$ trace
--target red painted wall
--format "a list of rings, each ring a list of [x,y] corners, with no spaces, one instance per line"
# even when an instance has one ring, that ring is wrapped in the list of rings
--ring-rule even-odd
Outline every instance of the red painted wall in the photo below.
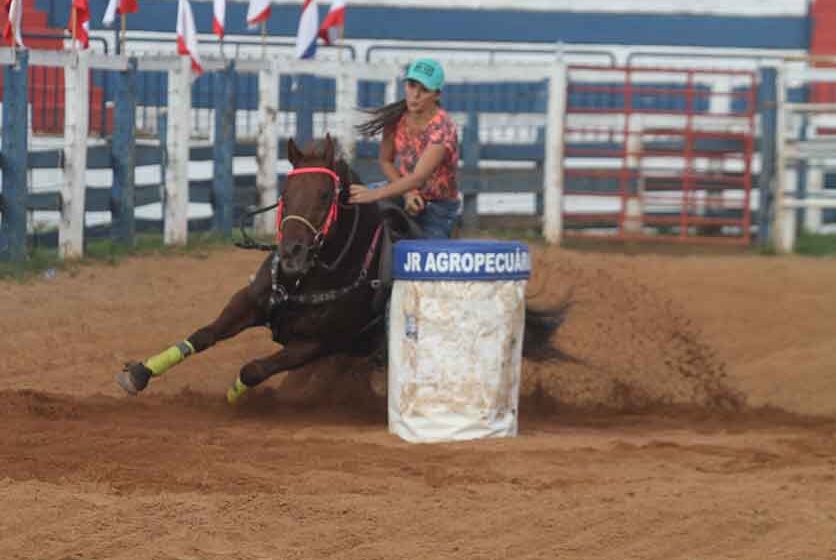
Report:
[[[811,10],[812,28],[810,50],[810,55],[836,55],[836,0],[815,0]],[[836,83],[816,83],[811,90],[811,102],[836,102]],[[836,66],[836,64],[822,64],[822,66]]]

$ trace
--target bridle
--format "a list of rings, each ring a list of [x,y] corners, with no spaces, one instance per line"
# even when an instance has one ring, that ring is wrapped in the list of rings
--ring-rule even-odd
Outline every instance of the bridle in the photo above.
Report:
[[[271,266],[271,294],[269,302],[271,315],[277,306],[289,301],[299,304],[317,305],[332,302],[348,294],[367,283],[376,291],[382,287],[379,279],[368,280],[369,271],[383,232],[383,223],[376,227],[369,247],[366,252],[362,267],[358,276],[351,284],[339,288],[299,295],[291,294],[279,281],[278,269],[280,256],[278,248],[274,251]],[[284,205],[281,197],[277,205],[277,243],[281,243],[284,225],[289,221],[297,221],[305,225],[314,235],[314,241],[308,254],[314,263],[318,262],[319,254],[328,234],[339,215],[341,179],[333,170],[325,167],[294,168],[287,174],[288,178],[297,175],[316,173],[323,173],[333,178],[334,190],[330,207],[321,227],[317,228],[306,217],[294,214],[284,216]],[[333,271],[341,263],[353,241],[357,230],[360,212],[357,206],[353,204],[354,220],[351,233],[339,256],[329,265],[319,263],[326,271]],[[302,279],[298,278],[293,287],[294,291],[299,288]]]
[[[288,302],[299,305],[321,305],[336,301],[366,284],[376,291],[385,286],[379,278],[368,279],[373,260],[383,236],[383,223],[378,224],[374,232],[358,275],[351,283],[338,288],[304,293],[296,293],[302,281],[300,276],[291,287],[286,287],[281,281],[279,269],[280,265],[280,253],[278,246],[282,239],[283,226],[289,221],[299,221],[314,233],[314,245],[309,253],[314,262],[327,272],[334,272],[342,262],[355,238],[360,216],[360,211],[358,205],[349,205],[354,211],[354,218],[350,234],[341,252],[332,263],[326,264],[319,261],[319,253],[331,228],[337,220],[340,206],[340,192],[341,180],[333,170],[323,167],[310,167],[290,170],[287,177],[311,173],[326,173],[334,182],[334,192],[330,207],[321,227],[317,228],[305,217],[293,214],[285,216],[283,198],[273,205],[249,212],[243,217],[247,218],[277,207],[277,245],[268,245],[257,243],[248,236],[244,228],[244,219],[242,219],[241,231],[244,241],[236,244],[242,248],[272,251],[270,270],[271,282],[271,291],[268,303],[268,313],[271,317],[278,308]],[[379,320],[382,315],[373,320],[364,330]]]
[[[323,173],[331,177],[333,181],[334,190],[329,210],[321,226],[317,228],[306,217],[294,214],[284,216],[284,201],[280,198],[277,208],[277,243],[281,243],[283,235],[283,228],[288,221],[297,221],[306,226],[314,235],[313,247],[318,251],[324,242],[333,224],[337,221],[339,211],[340,177],[332,170],[325,167],[308,167],[290,170],[287,174],[287,178],[300,175],[318,173]]]

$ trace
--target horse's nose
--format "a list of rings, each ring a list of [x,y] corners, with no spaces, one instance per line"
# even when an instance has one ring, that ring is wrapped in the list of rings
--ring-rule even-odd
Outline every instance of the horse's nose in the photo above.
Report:
[[[305,244],[298,242],[294,242],[285,246],[282,256],[281,262],[284,273],[292,276],[302,274],[304,271],[308,253],[308,248]]]
[[[289,255],[293,258],[298,258],[304,255],[307,252],[305,251],[306,247],[301,243],[296,242],[292,244],[289,251]]]

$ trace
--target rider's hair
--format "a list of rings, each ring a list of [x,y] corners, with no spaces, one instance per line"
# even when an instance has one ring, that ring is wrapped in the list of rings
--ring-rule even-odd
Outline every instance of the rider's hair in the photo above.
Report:
[[[370,117],[367,121],[357,126],[357,130],[364,136],[371,137],[395,126],[407,109],[405,98],[378,108],[366,110],[365,111]]]

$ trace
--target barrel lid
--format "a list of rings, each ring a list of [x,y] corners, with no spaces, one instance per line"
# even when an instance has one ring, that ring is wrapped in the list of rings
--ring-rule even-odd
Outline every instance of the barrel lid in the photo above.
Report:
[[[397,242],[394,247],[393,278],[400,280],[458,280],[467,281],[480,280],[487,281],[528,279],[530,275],[531,263],[527,244],[513,241],[475,240],[406,240]]]

